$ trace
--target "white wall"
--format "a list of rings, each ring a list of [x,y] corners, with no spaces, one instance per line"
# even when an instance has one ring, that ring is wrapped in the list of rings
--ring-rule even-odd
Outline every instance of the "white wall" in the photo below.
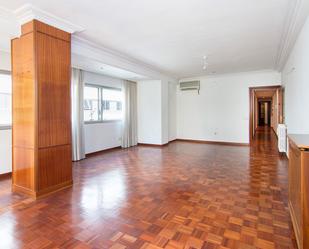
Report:
[[[161,110],[162,114],[161,119],[161,123],[162,127],[161,128],[162,136],[161,140],[162,140],[161,144],[165,144],[169,142],[169,98],[169,85],[168,81],[162,80],[161,83]]]
[[[85,124],[85,150],[86,154],[111,148],[116,147],[121,145],[121,122],[104,122],[106,123]],[[85,72],[84,77],[84,82],[90,84],[102,85],[105,86],[121,88],[122,84],[122,80],[120,79],[110,77],[99,74],[92,73],[88,72]]]
[[[161,80],[148,80],[144,81],[138,81],[137,86],[137,95],[138,117],[138,143],[157,144],[162,144],[162,112],[161,89]]]
[[[285,122],[288,128],[288,133],[309,134],[309,117],[308,113],[309,107],[309,71],[308,67],[309,63],[309,19],[307,19],[285,66],[282,73],[282,78],[283,84],[285,88],[284,107],[285,111]]]
[[[177,90],[177,138],[186,139],[243,143],[249,143],[249,87],[259,86],[276,85],[281,84],[281,74],[275,71],[260,71],[258,72],[250,72],[234,74],[192,78],[183,80],[200,80],[201,84],[200,96],[197,92],[187,91],[182,91]]]
[[[7,173],[12,171],[12,134],[11,129],[7,130],[0,130],[0,174]],[[0,70],[4,70],[9,71],[11,70],[11,61],[10,54],[2,51],[0,51]]]
[[[169,135],[169,141],[175,140],[177,137],[177,110],[176,103],[177,99],[176,97],[177,83],[175,82],[168,82],[168,121],[169,127],[168,131]]]
[[[12,171],[12,133],[11,129],[7,130],[0,130],[0,174],[2,174],[7,173]]]
[[[5,51],[0,51],[0,70],[12,71],[11,70],[11,58],[10,53],[4,52]]]

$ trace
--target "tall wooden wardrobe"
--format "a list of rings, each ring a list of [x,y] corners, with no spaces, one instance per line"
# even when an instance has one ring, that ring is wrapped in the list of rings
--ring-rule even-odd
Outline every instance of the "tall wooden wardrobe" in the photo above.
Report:
[[[71,34],[38,21],[34,20],[21,26],[21,36],[11,41],[13,92],[13,136],[12,140],[13,148],[13,191],[20,192],[36,198],[40,197],[72,185],[71,135],[70,83],[71,79]]]

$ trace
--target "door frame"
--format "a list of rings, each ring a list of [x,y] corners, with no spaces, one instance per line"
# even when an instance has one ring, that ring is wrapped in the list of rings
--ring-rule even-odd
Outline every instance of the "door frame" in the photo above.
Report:
[[[274,85],[270,86],[263,86],[253,87],[249,87],[249,143],[251,144],[255,135],[255,131],[253,128],[253,116],[255,105],[255,97],[254,99],[255,90],[277,90],[278,88],[279,92],[279,98],[278,103],[279,115],[278,120],[279,118],[279,123],[282,123],[283,119],[283,112],[282,97],[283,99],[282,93],[282,89],[283,89],[281,85]]]

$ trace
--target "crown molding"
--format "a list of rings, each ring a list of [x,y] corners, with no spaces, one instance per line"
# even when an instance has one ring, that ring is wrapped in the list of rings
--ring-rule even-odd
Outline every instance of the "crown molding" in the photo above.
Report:
[[[141,61],[135,59],[112,49],[102,46],[88,40],[75,35],[73,35],[71,40],[72,44],[72,53],[94,59],[97,61],[121,68],[125,70],[128,70],[135,73],[145,75],[150,77],[165,78],[172,80],[176,80],[176,77],[168,74],[168,73],[156,68]]]
[[[84,28],[78,25],[72,23],[66,20],[56,16],[38,8],[36,6],[27,3],[14,11],[13,12],[13,13],[17,19],[17,22],[21,25],[35,19],[62,30],[72,34],[76,32],[80,32],[84,30]]]
[[[7,22],[11,22],[13,21],[14,23],[15,19],[15,15],[10,10],[0,6],[0,19]]]
[[[275,67],[278,71],[282,71],[294,46],[300,32],[308,16],[309,12],[309,0],[292,0],[290,3],[289,10],[285,19],[285,23],[283,33],[282,31],[281,41],[279,46],[275,63]]]

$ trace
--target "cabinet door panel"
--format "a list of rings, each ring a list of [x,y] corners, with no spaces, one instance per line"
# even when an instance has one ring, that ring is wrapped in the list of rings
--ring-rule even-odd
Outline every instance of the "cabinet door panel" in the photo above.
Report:
[[[303,176],[303,216],[304,214],[303,221],[303,234],[304,244],[304,248],[309,248],[309,152],[303,152],[302,158]]]
[[[39,112],[38,116],[39,122],[39,135],[38,140],[39,148],[43,148],[53,146],[69,144],[71,143],[71,125],[70,102],[70,43],[66,41],[60,40],[45,34],[37,33],[37,48],[38,52],[37,61],[38,68],[37,66],[38,88],[38,93]]]
[[[294,230],[298,241],[301,245],[302,236],[301,235],[302,219],[301,196],[301,155],[300,150],[296,147],[294,143],[290,142],[289,149],[289,201],[291,212]]]

